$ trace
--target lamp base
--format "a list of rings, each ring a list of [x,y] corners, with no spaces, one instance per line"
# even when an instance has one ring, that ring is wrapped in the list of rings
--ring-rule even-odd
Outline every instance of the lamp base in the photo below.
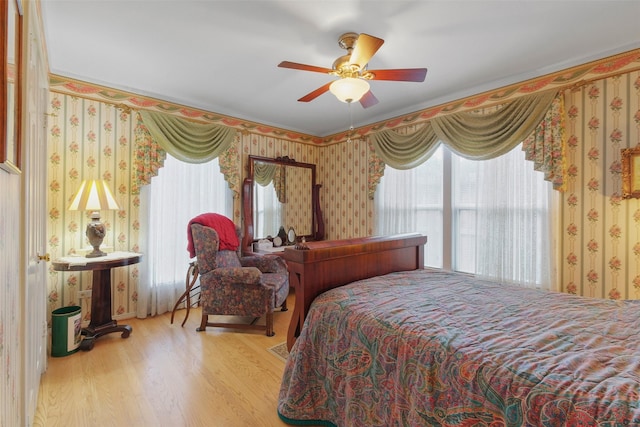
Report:
[[[98,248],[94,247],[94,249],[92,252],[85,255],[86,258],[93,258],[105,256],[108,254],[104,252],[103,252]]]
[[[93,212],[91,216],[92,220],[87,226],[86,232],[86,236],[94,250],[90,253],[85,256],[87,258],[92,258],[99,257],[107,255],[106,253],[101,251],[99,247],[102,243],[106,232],[106,228],[103,223],[100,222],[99,212]]]

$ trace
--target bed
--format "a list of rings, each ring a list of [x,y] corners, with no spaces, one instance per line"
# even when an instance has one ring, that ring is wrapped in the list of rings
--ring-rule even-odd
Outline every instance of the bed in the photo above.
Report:
[[[640,301],[601,300],[524,288],[481,280],[462,274],[416,269],[388,273],[336,287],[317,295],[306,314],[303,326],[291,349],[282,380],[277,412],[282,420],[292,425],[365,426],[640,426]]]

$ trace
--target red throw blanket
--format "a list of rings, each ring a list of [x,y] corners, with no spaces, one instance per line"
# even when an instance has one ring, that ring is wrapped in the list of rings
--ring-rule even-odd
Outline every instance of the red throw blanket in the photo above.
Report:
[[[216,231],[219,237],[219,250],[237,250],[239,246],[239,240],[236,231],[235,224],[228,218],[222,215],[214,213],[205,213],[195,217],[189,222],[187,231],[188,239],[188,249],[191,259],[196,256],[191,229],[191,224],[195,223],[212,228]]]

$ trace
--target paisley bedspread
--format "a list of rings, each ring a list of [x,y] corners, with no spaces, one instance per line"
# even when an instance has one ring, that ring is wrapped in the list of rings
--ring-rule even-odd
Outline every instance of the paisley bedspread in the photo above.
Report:
[[[328,291],[316,298],[287,362],[279,396],[278,413],[285,422],[296,425],[358,426],[550,426],[640,426],[640,301],[620,301],[596,299],[529,289],[471,278],[461,274],[421,270],[390,274],[361,281]]]

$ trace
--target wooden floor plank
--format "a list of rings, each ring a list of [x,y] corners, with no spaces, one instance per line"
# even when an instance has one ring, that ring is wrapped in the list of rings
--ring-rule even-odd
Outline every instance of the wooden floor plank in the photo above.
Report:
[[[267,349],[287,340],[286,334],[292,310],[274,313],[275,337],[268,337],[261,331],[237,331],[221,328],[209,328],[204,332],[195,332],[200,322],[200,309],[193,309],[184,327],[180,327],[185,310],[177,312],[174,324],[170,324],[170,313],[145,319],[129,319],[118,323],[130,324],[134,328],[129,338],[123,339],[116,333],[98,338],[92,350],[78,352],[64,357],[50,358],[47,371],[42,376],[34,425],[44,427],[127,426],[208,427],[285,426],[276,413],[277,400],[284,363]],[[292,294],[287,305],[293,307],[294,302]]]

